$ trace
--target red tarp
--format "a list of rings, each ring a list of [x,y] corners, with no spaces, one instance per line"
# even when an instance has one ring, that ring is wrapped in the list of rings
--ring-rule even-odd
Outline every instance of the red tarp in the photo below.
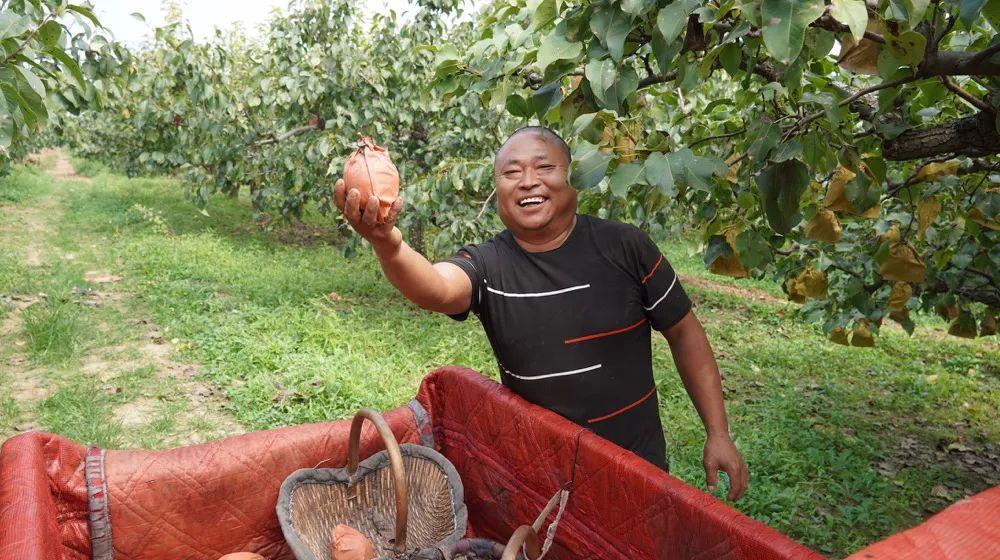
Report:
[[[470,370],[443,368],[426,377],[417,397],[421,406],[401,407],[385,415],[401,443],[425,440],[433,433],[435,446],[455,464],[464,482],[472,535],[505,540],[517,526],[531,522],[559,487],[573,479],[573,489],[551,556],[557,559],[817,559],[823,557],[710,496],[662,472],[646,462],[549,411],[533,406],[499,385]],[[349,420],[269,430],[168,451],[108,451],[102,463],[102,454],[51,434],[29,433],[8,440],[0,453],[0,560],[84,560],[96,552],[96,558],[118,560],[215,560],[225,552],[256,551],[275,560],[290,560],[274,510],[280,483],[297,468],[322,466],[341,467],[346,461]],[[362,456],[369,456],[381,446],[373,429],[367,426],[362,439]],[[430,429],[422,429],[423,409],[430,414]]]

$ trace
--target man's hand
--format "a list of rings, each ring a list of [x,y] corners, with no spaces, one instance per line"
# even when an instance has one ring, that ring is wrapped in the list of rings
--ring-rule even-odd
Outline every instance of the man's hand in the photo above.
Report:
[[[398,197],[391,207],[387,218],[382,224],[378,223],[379,199],[373,195],[369,197],[367,201],[361,201],[360,193],[356,188],[346,192],[346,187],[343,179],[338,179],[335,185],[333,196],[335,205],[343,212],[349,223],[356,232],[371,243],[376,252],[393,251],[400,246],[403,236],[395,224],[403,206],[402,196]]]
[[[719,469],[726,472],[729,478],[729,489],[727,497],[728,501],[736,501],[743,495],[748,486],[749,476],[748,469],[741,455],[728,435],[709,436],[704,447],[703,458],[703,463],[706,473],[706,479],[709,491],[714,491],[717,485]]]

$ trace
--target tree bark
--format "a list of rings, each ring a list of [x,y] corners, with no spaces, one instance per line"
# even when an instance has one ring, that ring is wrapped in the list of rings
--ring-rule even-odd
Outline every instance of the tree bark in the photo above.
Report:
[[[896,138],[883,142],[883,154],[886,160],[899,161],[927,158],[950,153],[959,156],[980,157],[1000,153],[1000,136],[996,129],[993,115],[987,112],[981,112],[976,115],[935,126],[908,130]]]

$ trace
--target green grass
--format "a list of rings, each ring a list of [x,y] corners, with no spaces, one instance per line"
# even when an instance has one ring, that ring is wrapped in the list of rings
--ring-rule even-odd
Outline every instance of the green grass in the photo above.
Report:
[[[51,181],[41,172],[37,168],[14,166],[8,176],[0,178],[0,205],[15,203],[24,203],[34,199],[49,188]]]
[[[329,244],[283,244],[281,230],[260,231],[246,200],[213,199],[205,216],[184,199],[177,183],[167,179],[126,179],[101,172],[90,185],[64,184],[56,193],[65,211],[52,242],[58,251],[84,254],[91,264],[125,276],[118,289],[134,294],[169,339],[179,339],[180,358],[202,364],[203,377],[226,392],[231,412],[250,430],[346,417],[362,406],[390,409],[411,399],[425,373],[443,364],[465,365],[496,377],[496,364],[480,325],[474,319],[461,323],[417,309],[393,291],[369,253],[349,261]],[[689,286],[723,369],[732,432],[751,467],[751,488],[736,508],[829,555],[840,556],[915,524],[959,498],[992,484],[947,448],[953,443],[977,450],[1000,445],[1000,359],[995,342],[962,340],[941,335],[939,319],[921,316],[915,337],[884,328],[876,348],[846,348],[826,342],[817,326],[796,319],[793,306],[743,298],[725,291]],[[116,393],[79,381],[72,367],[63,366],[52,374],[61,388],[39,408],[45,426],[81,441],[120,442],[127,438],[151,446],[162,445],[164,433],[178,429],[178,410],[171,409],[172,389],[141,368],[115,379]],[[673,474],[703,489],[704,472],[700,465],[703,429],[680,383],[664,340],[654,337],[654,365]],[[739,281],[707,275],[689,240],[664,241],[667,256],[678,271],[726,285],[755,288],[780,297],[781,287],[764,281]],[[164,408],[158,424],[136,434],[115,419],[115,408],[145,398]],[[31,285],[31,290],[69,289],[83,272],[81,266],[63,263],[46,270],[46,278]],[[103,309],[83,318],[105,322],[105,342],[122,338],[127,317]],[[0,258],[0,281],[11,285],[26,282],[15,263]],[[933,497],[931,489],[943,484],[951,498]],[[310,215],[306,221],[319,228],[330,224],[326,219]]]
[[[43,303],[36,303],[23,311],[23,322],[27,343],[27,351],[32,358],[43,363],[58,363],[69,359],[79,350],[84,328],[78,306],[52,298]]]

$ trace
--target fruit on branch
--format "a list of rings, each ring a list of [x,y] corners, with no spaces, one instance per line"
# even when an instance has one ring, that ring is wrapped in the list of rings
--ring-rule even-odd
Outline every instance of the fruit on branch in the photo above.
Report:
[[[880,267],[879,272],[882,277],[890,281],[916,283],[923,283],[926,273],[926,266],[913,247],[904,242],[897,242],[890,247],[888,256],[885,261]]]
[[[359,140],[356,149],[348,159],[344,166],[343,177],[347,193],[352,189],[358,189],[362,205],[373,195],[379,200],[379,221],[384,222],[388,216],[391,205],[398,198],[400,181],[398,170],[392,161],[386,148],[379,146],[369,137],[362,136]]]

